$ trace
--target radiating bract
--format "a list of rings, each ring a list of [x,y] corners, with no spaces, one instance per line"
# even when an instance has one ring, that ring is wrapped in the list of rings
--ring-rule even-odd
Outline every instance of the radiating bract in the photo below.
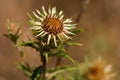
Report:
[[[64,41],[72,38],[68,35],[73,35],[75,34],[70,31],[75,28],[76,24],[74,24],[71,18],[67,19],[64,19],[63,11],[61,11],[58,13],[57,14],[56,7],[50,8],[50,6],[47,12],[44,7],[45,6],[42,6],[42,10],[41,12],[38,10],[35,11],[37,12],[33,12],[34,15],[36,19],[39,19],[37,20],[30,20],[30,21],[33,25],[31,28],[32,30],[37,32],[38,33],[34,36],[38,38],[39,37],[43,37],[47,35],[47,40],[46,44],[49,45],[50,43],[50,41],[54,41],[55,46],[57,46],[57,40]]]

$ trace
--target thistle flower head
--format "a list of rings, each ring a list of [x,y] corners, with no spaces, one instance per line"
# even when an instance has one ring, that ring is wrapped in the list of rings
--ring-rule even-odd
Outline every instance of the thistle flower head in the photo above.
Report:
[[[63,11],[59,11],[61,12],[57,13],[56,7],[50,8],[50,6],[47,12],[43,6],[42,5],[42,9],[41,13],[39,10],[36,10],[36,12],[33,12],[34,15],[37,20],[30,20],[30,22],[34,25],[30,28],[38,34],[34,35],[38,38],[40,37],[44,37],[47,36],[47,42],[46,42],[48,46],[50,43],[50,41],[54,41],[55,46],[57,46],[57,40],[64,41],[72,38],[69,36],[68,35],[72,34],[73,35],[75,34],[70,31],[74,28],[75,28],[75,25],[77,24],[73,24],[73,20],[72,22],[71,18],[67,19],[64,19]]]
[[[21,32],[20,28],[18,24],[9,20],[7,20],[7,25],[6,25],[8,30],[10,34],[16,35],[20,35],[21,33]]]
[[[8,34],[5,34],[6,37],[10,39],[14,42],[16,43],[21,34],[21,30],[20,26],[16,23],[9,20],[7,20],[7,24],[6,25],[8,32]]]
[[[101,58],[100,57],[97,61],[90,65],[88,69],[87,76],[88,80],[109,80],[113,77],[116,75],[110,71],[112,71],[112,65],[106,65],[104,61],[103,62]]]

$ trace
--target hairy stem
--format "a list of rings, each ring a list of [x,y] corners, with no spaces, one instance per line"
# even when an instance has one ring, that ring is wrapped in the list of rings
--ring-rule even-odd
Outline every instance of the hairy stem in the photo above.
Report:
[[[44,56],[43,65],[43,66],[45,70],[43,74],[43,80],[46,80],[46,58]]]

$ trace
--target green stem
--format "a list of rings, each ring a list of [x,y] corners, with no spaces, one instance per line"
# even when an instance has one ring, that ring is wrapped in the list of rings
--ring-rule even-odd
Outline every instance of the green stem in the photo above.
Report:
[[[42,59],[43,63],[43,66],[45,70],[43,74],[43,80],[46,80],[46,59],[43,55],[43,61]]]

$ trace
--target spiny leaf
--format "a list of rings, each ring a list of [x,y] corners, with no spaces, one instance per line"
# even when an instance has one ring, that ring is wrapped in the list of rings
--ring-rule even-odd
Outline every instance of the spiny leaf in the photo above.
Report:
[[[63,52],[59,52],[50,56],[60,56],[64,57],[68,59],[72,62],[75,63],[75,61],[68,55],[66,54],[68,53]]]
[[[28,17],[32,20],[33,20],[33,17],[28,13],[27,12]]]
[[[31,40],[30,40],[26,42],[23,41],[22,43],[19,43],[15,46],[32,46],[35,42]]]
[[[72,62],[75,63],[75,62],[69,55],[66,55],[64,56]]]
[[[20,33],[21,27],[17,27],[19,28],[16,30],[15,36],[16,35],[20,36],[22,34]]]
[[[48,78],[51,80],[51,78],[55,76],[56,78],[58,74],[59,75],[67,71],[77,70],[76,69],[76,68],[68,66],[60,66],[56,68],[51,70],[48,70],[48,74],[49,72],[50,74]]]
[[[77,34],[81,32],[85,32],[84,31],[83,29],[76,29],[72,31],[72,33]]]
[[[30,76],[31,76],[31,70],[29,66],[30,65],[27,65],[23,63],[18,63],[17,65],[19,69],[23,70],[25,75]]]
[[[15,35],[10,33],[8,34],[4,34],[5,37],[9,39],[13,42],[16,43],[20,36],[21,35]]]
[[[70,68],[70,66],[58,66],[57,68],[53,68],[47,71],[50,73],[52,73],[56,71],[63,70]]]
[[[39,74],[39,76],[43,73],[45,72],[45,68],[42,66],[38,66],[40,67],[35,68],[35,70],[34,70],[32,75],[31,76],[31,80],[35,80],[35,79]]]
[[[70,45],[77,45],[82,46],[82,44],[75,42],[71,40],[69,40],[65,42],[65,44]]]
[[[37,50],[38,52],[38,47],[34,44],[36,44],[35,41],[30,40],[25,42],[24,41],[21,43],[16,44],[16,46],[25,46],[33,48]]]

